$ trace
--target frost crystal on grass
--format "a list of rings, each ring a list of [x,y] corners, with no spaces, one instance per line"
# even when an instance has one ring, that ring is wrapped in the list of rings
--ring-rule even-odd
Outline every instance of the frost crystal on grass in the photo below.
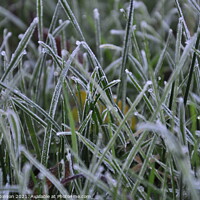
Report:
[[[99,19],[99,12],[97,8],[95,8],[94,11],[94,17],[95,19]]]
[[[82,44],[81,43],[80,41],[76,41],[76,45],[78,46]]]
[[[1,55],[4,56],[6,56],[6,52],[5,51],[1,51]]]

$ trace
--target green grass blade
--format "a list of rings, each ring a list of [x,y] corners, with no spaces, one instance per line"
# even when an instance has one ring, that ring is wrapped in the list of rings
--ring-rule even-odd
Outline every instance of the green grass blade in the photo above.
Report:
[[[102,56],[102,52],[100,47],[101,43],[101,34],[100,19],[99,12],[97,8],[95,10],[94,8],[93,15],[94,13],[95,28],[96,48],[97,57],[100,62],[101,65],[103,60]]]
[[[155,71],[155,75],[157,75],[160,70],[161,67],[164,60],[165,55],[167,50],[167,48],[169,45],[172,34],[172,30],[170,28],[168,35],[166,43],[163,50],[162,51],[156,66]]]
[[[71,22],[79,35],[82,41],[85,41],[85,39],[82,32],[80,27],[77,21],[75,16],[72,11],[67,1],[65,0],[60,0],[59,2],[68,16]]]
[[[184,102],[185,106],[187,104],[187,100],[188,98],[189,92],[191,85],[193,75],[194,71],[195,64],[196,60],[196,52],[193,53],[192,61],[189,72],[189,76],[186,89],[184,97]],[[198,32],[197,41],[196,39],[195,49],[198,49],[199,48],[200,38],[200,29]]]
[[[72,149],[75,154],[78,154],[78,143],[76,133],[75,123],[73,117],[71,109],[69,102],[68,94],[67,93],[66,88],[66,84],[63,83],[63,93],[65,106],[67,110],[66,110],[68,114],[68,117],[71,130],[71,135],[72,145]]]
[[[134,69],[135,69],[144,81],[147,81],[147,75],[146,75],[142,66],[139,62],[133,55],[129,54],[129,56],[128,57],[130,62],[134,64],[132,65],[135,65]]]
[[[122,61],[120,73],[120,78],[119,78],[121,81],[119,85],[118,94],[118,100],[121,99],[122,101],[122,113],[124,110],[125,105],[126,89],[126,83],[127,79],[126,74],[125,72],[128,55],[130,44],[131,35],[132,31],[133,18],[134,8],[134,0],[131,0],[130,2],[130,6],[129,11],[128,18],[126,26],[126,32],[124,38],[124,43],[122,55]]]
[[[7,127],[5,123],[6,123],[4,119],[5,116],[6,118],[7,113],[2,111],[1,109],[0,111],[0,116],[1,114],[0,121],[0,129],[3,136],[3,139],[8,149],[8,154],[10,158],[10,160],[13,166],[13,168],[16,174],[16,179],[19,185],[20,183],[21,185],[22,179],[21,174],[17,160],[16,154],[13,143],[11,137],[11,136],[8,132],[8,130],[6,130],[6,126]],[[19,148],[18,146],[17,148]]]
[[[39,143],[37,136],[36,129],[35,131],[34,123],[32,118],[26,114],[25,113],[25,117],[27,128],[29,132],[32,144],[35,150],[37,157],[38,160],[42,159],[41,158],[41,151]]]
[[[6,78],[7,76],[19,63],[20,58],[23,56],[24,52],[24,51],[26,48],[30,40],[35,29],[37,22],[38,24],[38,20],[39,19],[35,18],[23,36],[21,40],[18,45],[18,46],[15,51],[7,68],[1,79],[2,83]]]
[[[37,12],[38,24],[38,37],[40,41],[43,41],[43,0],[37,0],[37,6],[36,4],[37,8]]]
[[[186,35],[186,39],[189,40],[191,38],[190,33],[185,20],[182,9],[181,8],[179,2],[179,0],[175,0],[175,1],[177,8],[179,16],[180,17],[181,17],[183,21],[183,25],[185,25],[183,27]]]
[[[52,33],[52,36],[55,37],[61,33],[70,23],[70,21],[68,20],[66,20],[63,22],[55,29],[54,30]]]

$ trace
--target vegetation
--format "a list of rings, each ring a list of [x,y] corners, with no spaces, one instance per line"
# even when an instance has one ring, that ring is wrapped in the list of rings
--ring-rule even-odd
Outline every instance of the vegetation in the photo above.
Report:
[[[75,199],[79,198],[96,199],[199,199],[200,191],[200,106],[200,70],[199,65],[200,59],[199,42],[200,38],[199,25],[200,6],[196,0],[170,1],[164,0],[160,1],[152,0],[135,1],[115,0],[106,1],[88,0],[81,1],[73,0],[21,0],[15,1],[1,0],[0,7],[0,66],[0,177],[0,195],[1,199],[16,198],[28,199],[40,198]]]

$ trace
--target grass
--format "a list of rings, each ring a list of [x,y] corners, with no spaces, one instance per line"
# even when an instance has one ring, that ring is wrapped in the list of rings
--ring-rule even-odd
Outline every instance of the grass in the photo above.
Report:
[[[0,197],[29,199],[43,195],[41,198],[74,199],[78,198],[97,199],[199,199],[200,191],[200,151],[199,147],[200,135],[200,100],[199,41],[200,37],[198,20],[200,10],[199,1],[146,1],[123,1],[115,0],[106,2],[93,0],[79,1],[66,0],[52,1],[44,0],[11,2],[2,0],[0,4],[0,62],[1,66],[0,75]]]

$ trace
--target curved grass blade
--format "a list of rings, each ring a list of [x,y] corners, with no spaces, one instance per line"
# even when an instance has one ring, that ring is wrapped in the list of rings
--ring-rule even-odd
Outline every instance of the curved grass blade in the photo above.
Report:
[[[5,46],[5,49],[8,44],[8,42],[9,38],[13,35],[12,34],[11,32],[7,32],[7,30],[4,30],[4,34],[3,41],[0,47],[0,51],[2,56],[4,56],[6,61],[8,61],[8,57],[7,59],[8,54],[7,56],[5,51],[4,50],[5,53],[2,52]]]
[[[17,158],[15,152],[14,146],[12,142],[11,136],[12,135],[8,134],[8,130],[6,130],[7,124],[4,119],[4,118],[7,114],[7,113],[1,110],[0,111],[0,116],[1,114],[0,121],[0,129],[3,136],[3,140],[4,140],[6,145],[8,149],[8,154],[14,170],[16,174],[16,179],[19,185],[20,183],[21,185],[22,180],[21,173],[19,169],[19,164],[18,166]]]
[[[67,20],[63,22],[55,29],[54,30],[52,33],[52,36],[55,37],[67,27],[70,23],[70,22],[71,21]]]
[[[8,109],[6,112],[8,120],[10,127],[11,132],[13,140],[13,145],[15,153],[16,158],[19,158],[20,153],[19,151],[19,147],[21,144],[21,129],[18,116],[17,115],[13,110]]]

